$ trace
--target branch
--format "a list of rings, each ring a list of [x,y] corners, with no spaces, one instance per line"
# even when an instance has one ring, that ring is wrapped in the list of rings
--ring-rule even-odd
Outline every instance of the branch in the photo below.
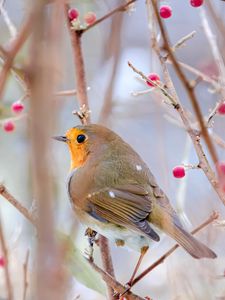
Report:
[[[15,199],[13,195],[9,192],[3,184],[0,184],[0,195],[1,195],[10,203],[28,220],[35,226],[36,226],[36,222],[32,215],[27,208],[26,208]]]
[[[23,268],[23,293],[22,300],[26,300],[27,291],[28,285],[27,272],[28,268],[29,256],[29,249],[26,254],[25,263],[24,261]]]
[[[115,278],[115,275],[112,260],[110,255],[110,250],[108,241],[105,237],[100,235],[99,240],[99,244],[101,255],[103,265],[103,269],[106,270],[109,275],[113,278]],[[108,295],[109,299],[114,299],[113,294],[114,296],[114,291],[110,285],[109,286],[107,282]]]
[[[84,104],[88,111],[89,107],[87,95],[86,81],[85,76],[84,61],[82,53],[81,44],[81,34],[77,31],[72,29],[71,26],[71,22],[68,16],[68,12],[70,8],[69,4],[64,4],[64,11],[66,19],[67,26],[70,36],[73,53],[75,68],[76,85],[77,89],[77,97],[79,104],[81,108]],[[88,116],[87,122],[89,122],[89,118]]]
[[[2,250],[5,261],[4,271],[5,279],[7,290],[8,295],[7,298],[9,300],[13,300],[13,296],[12,285],[9,270],[8,252],[5,241],[3,232],[1,220],[0,223],[0,243]]]
[[[81,43],[82,32],[77,31],[72,29],[70,20],[68,16],[68,12],[70,8],[69,4],[64,4],[64,13],[66,18],[67,26],[70,36],[73,51],[75,67],[76,82],[77,92],[77,98],[81,108],[81,114],[75,112],[80,118],[83,123],[89,123],[90,121],[89,113],[83,115],[82,111],[89,112],[89,107],[87,94],[87,90],[85,74],[83,54],[82,52]],[[100,246],[101,254],[104,266],[107,272],[114,275],[113,266],[107,239],[100,237]],[[109,298],[113,300],[113,294],[110,286],[108,286],[109,294]]]
[[[144,300],[144,299],[136,295],[131,292],[126,290],[126,288],[117,281],[111,276],[107,273],[102,270],[93,262],[89,261],[90,264],[93,268],[96,271],[101,275],[103,280],[107,283],[108,286],[112,287],[114,291],[115,291],[119,294],[123,294],[125,291],[127,295],[129,300]]]
[[[159,14],[158,9],[157,1],[153,0],[152,3],[157,21],[159,25],[163,40],[165,50],[167,50],[170,58],[172,62],[177,74],[181,81],[189,97],[196,115],[198,120],[200,124],[202,134],[210,153],[214,163],[216,164],[218,160],[216,151],[214,146],[211,140],[208,132],[205,126],[204,119],[202,115],[201,110],[194,92],[193,86],[191,85],[183,72],[178,62],[175,57],[174,53],[170,47],[169,39],[161,18]]]
[[[131,0],[127,2],[127,3],[120,6],[110,12],[102,17],[98,19],[92,24],[83,29],[77,30],[79,33],[80,34],[82,34],[92,28],[106,19],[110,17],[119,12],[121,12],[125,11],[128,6],[138,0]],[[68,10],[67,11],[68,13]]]
[[[136,277],[132,283],[132,287],[133,286],[138,282],[145,276],[159,265],[164,262],[166,258],[172,254],[176,249],[180,247],[178,244],[176,244],[172,247],[163,255],[150,266],[145,270],[138,276]],[[191,232],[193,235],[200,231],[207,226],[217,219],[218,219],[219,215],[217,212],[213,212],[212,214],[207,220],[197,227]]]
[[[201,8],[200,13],[200,15],[202,23],[203,28],[208,41],[211,48],[212,53],[219,73],[219,82],[220,86],[223,86],[224,85],[225,75],[225,67],[222,56],[217,44],[217,40],[210,27],[208,20],[208,16],[207,16],[204,8]],[[223,89],[221,89],[221,93],[223,98],[225,98],[225,93]]]
[[[164,96],[165,96],[172,102],[169,104],[172,104],[179,114],[183,122],[184,126],[192,141],[198,157],[199,161],[199,165],[204,172],[210,183],[215,190],[219,197],[225,206],[225,195],[221,189],[215,174],[210,166],[207,158],[203,150],[202,146],[200,142],[200,137],[192,127],[192,125],[189,120],[186,112],[181,105],[172,82],[170,78],[169,74],[164,58],[160,55],[159,50],[157,43],[154,43],[154,50],[158,53],[159,59],[161,63],[164,75],[167,88],[171,92],[169,92],[159,85],[154,82],[152,82],[155,86],[159,87]],[[146,81],[149,80],[146,75],[145,75],[140,71],[136,68],[129,62],[129,66]]]
[[[33,22],[33,13],[30,13],[27,19],[18,33],[16,37],[13,41],[11,46],[10,47],[9,51],[5,51],[7,52],[7,56],[5,57],[5,61],[2,69],[0,75],[0,100],[2,97],[3,91],[7,78],[8,73],[12,65],[14,59],[16,55],[23,45],[27,39],[31,31]]]
[[[103,106],[102,106],[99,118],[99,122],[101,123],[105,123],[110,114],[112,110],[113,102],[113,94],[115,83],[115,79],[118,69],[121,47],[121,28],[123,20],[123,15],[116,15],[113,19],[111,26],[111,31],[109,35],[110,42],[109,40],[108,42],[109,46],[106,51],[109,51],[108,55],[113,56],[112,69],[108,82],[104,98]]]

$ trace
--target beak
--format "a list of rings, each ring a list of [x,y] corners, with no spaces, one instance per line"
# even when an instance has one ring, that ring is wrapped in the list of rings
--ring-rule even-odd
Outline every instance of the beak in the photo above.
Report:
[[[58,141],[65,142],[69,141],[67,140],[69,139],[65,136],[56,136],[52,137],[52,138]]]

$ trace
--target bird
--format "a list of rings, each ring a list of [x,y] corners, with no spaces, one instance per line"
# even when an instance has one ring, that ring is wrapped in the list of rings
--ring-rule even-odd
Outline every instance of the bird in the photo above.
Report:
[[[161,233],[165,233],[171,237],[193,257],[197,259],[206,258],[212,259],[217,257],[216,253],[209,248],[186,231],[182,225],[176,212],[171,205],[167,196],[158,185],[156,180],[149,168],[136,151],[117,134],[104,126],[96,124],[90,124],[86,125],[79,125],[69,129],[64,136],[58,136],[54,137],[56,140],[64,142],[68,145],[71,158],[70,172],[67,185],[69,197],[76,215],[80,222],[119,245],[124,245],[137,251],[139,251],[140,255],[139,259],[128,285],[131,285],[135,275],[142,260],[150,245],[155,242],[159,242]]]

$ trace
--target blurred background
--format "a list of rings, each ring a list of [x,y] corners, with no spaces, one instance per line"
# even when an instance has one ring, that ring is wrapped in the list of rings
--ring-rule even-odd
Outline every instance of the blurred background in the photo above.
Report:
[[[198,161],[193,145],[179,121],[179,117],[172,107],[164,103],[160,94],[151,91],[134,97],[134,93],[150,89],[127,65],[128,60],[147,75],[155,71],[163,79],[160,65],[151,47],[151,34],[149,30],[145,1],[140,0],[135,3],[133,11],[116,14],[85,33],[82,38],[82,45],[92,122],[100,122],[111,128],[125,139],[141,156],[151,169],[159,184],[168,196],[190,231],[205,220],[215,209],[224,215],[224,207],[202,171],[197,169],[189,170],[183,179],[175,179],[172,174],[173,167],[183,163],[197,165]],[[155,300],[180,299],[225,299],[224,279],[216,279],[218,275],[224,274],[225,257],[224,244],[225,233],[223,228],[210,226],[196,235],[219,255],[215,261],[202,260],[198,261],[194,260],[180,248],[131,290],[143,297],[148,296]],[[0,180],[23,205],[29,208],[34,200],[32,185],[31,148],[31,136],[29,114],[30,100],[28,96],[24,101],[25,109],[21,116],[15,119],[15,130],[9,133],[0,128]],[[195,37],[186,42],[186,46],[177,50],[176,54],[179,60],[196,68],[212,78],[217,78],[218,72],[209,43],[203,31],[200,15],[201,8],[192,8],[187,0],[183,1],[172,0],[165,2],[173,8],[173,16],[165,22],[172,44],[191,32],[196,31]],[[15,208],[1,197],[0,205],[2,222],[9,254],[10,270],[14,289],[15,299],[21,299],[23,284],[23,266],[28,248],[30,252],[28,271],[28,278],[32,277],[35,261],[34,253],[36,236],[34,229]],[[83,260],[81,255],[87,246],[87,242],[84,236],[85,227],[77,223],[67,196],[66,184],[70,163],[69,153],[65,145],[51,141],[51,159],[49,163],[54,187],[53,205],[54,209],[55,225],[60,232],[70,234],[75,223],[74,244],[76,248],[75,260]],[[73,57],[70,40],[64,20],[56,23],[56,27],[61,24],[58,46],[57,65],[54,70],[54,74],[57,78],[57,91],[76,89]],[[84,272],[81,280],[77,274],[84,271],[77,266],[77,270],[73,269],[67,294],[67,299],[105,299],[103,282],[94,274],[90,277]],[[52,104],[56,112],[52,135],[63,135],[68,128],[79,124],[79,119],[72,114],[72,110],[80,108],[75,95],[54,97]],[[133,270],[139,254],[130,250],[110,243],[112,256],[117,280],[123,283],[127,282]],[[9,75],[0,104],[0,114],[1,122],[8,118],[15,118],[10,109],[11,104],[24,96],[24,91],[13,75]],[[79,9],[81,21],[84,14],[89,11],[94,11],[99,18],[125,1],[81,0],[83,1],[71,1],[71,6]],[[6,0],[3,6],[17,30],[19,30],[33,2]],[[221,96],[213,92],[210,84],[201,81],[195,89],[203,114],[207,116]],[[141,271],[152,263],[174,243],[169,237],[162,237],[162,241],[149,250],[141,267]],[[182,105],[188,110],[193,111],[190,102],[172,67],[168,66]],[[1,13],[0,18],[0,44],[7,49],[10,41],[9,30]],[[29,39],[16,57],[14,64],[19,67],[29,64]],[[224,117],[216,116],[212,131],[225,140]],[[0,268],[0,299],[6,299],[6,290],[4,280],[4,268]],[[218,15],[222,18],[225,7],[224,1],[210,1]],[[209,21],[219,46],[223,45],[224,40],[208,15]],[[224,148],[216,146],[220,160],[225,160]],[[95,246],[95,257],[97,264],[101,264],[99,249]],[[197,77],[186,71],[190,80]],[[32,293],[28,290],[27,299],[33,299]],[[51,10],[51,2],[45,9]],[[225,56],[224,47],[220,53]],[[30,288],[32,280],[28,279]]]

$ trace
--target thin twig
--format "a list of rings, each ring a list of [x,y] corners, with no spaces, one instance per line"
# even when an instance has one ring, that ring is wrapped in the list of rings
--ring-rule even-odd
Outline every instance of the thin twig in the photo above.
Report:
[[[224,87],[221,87],[216,80],[213,79],[197,69],[183,62],[179,61],[178,60],[179,65],[183,68],[187,70],[198,77],[199,77],[204,81],[209,83],[214,87],[216,91],[220,91],[220,89],[224,89]],[[166,63],[172,64],[171,60],[167,58]]]
[[[5,22],[7,26],[9,31],[12,38],[15,38],[17,33],[17,30],[15,26],[9,17],[8,13],[5,9],[4,6],[4,2],[6,1],[2,0],[0,4],[0,12],[2,15]]]
[[[114,291],[120,294],[123,294],[126,290],[126,288],[117,281],[111,276],[107,273],[101,269],[93,262],[89,260],[90,265],[94,268],[93,269],[99,273],[104,281],[111,287],[112,287]],[[136,295],[129,291],[128,290],[127,295],[129,300],[145,300],[139,296]]]
[[[163,40],[165,50],[167,50],[170,58],[176,71],[178,76],[183,84],[184,87],[188,95],[193,107],[198,120],[200,124],[202,134],[214,163],[216,164],[218,160],[216,151],[214,146],[211,140],[208,132],[205,126],[204,119],[202,115],[201,110],[196,97],[195,94],[193,87],[189,82],[182,70],[170,46],[170,44],[169,39],[161,18],[159,14],[157,1],[153,0],[152,3],[155,13],[157,21],[159,25]]]
[[[95,26],[108,18],[112,16],[116,13],[125,11],[128,6],[138,0],[131,0],[129,1],[125,4],[121,5],[113,10],[102,17],[98,19],[92,24],[83,29],[77,30],[80,34],[82,34]],[[68,10],[67,11],[68,13]]]
[[[164,254],[150,266],[139,275],[136,277],[132,283],[132,287],[133,286],[138,282],[145,276],[159,265],[164,262],[166,258],[172,254],[178,247],[181,247],[177,244],[176,244],[172,247]],[[195,234],[210,224],[214,221],[219,218],[219,214],[217,212],[213,212],[211,216],[204,222],[193,230],[191,233],[194,235]]]
[[[191,39],[195,36],[196,32],[197,31],[192,31],[192,32],[183,37],[179,40],[175,44],[172,48],[172,49],[174,52],[178,49],[184,46],[185,46],[185,42]]]
[[[33,13],[31,12],[28,17],[24,24],[23,24],[16,37],[13,41],[10,48],[7,52],[7,56],[0,74],[0,98],[1,100],[2,96],[3,91],[7,78],[8,73],[12,65],[14,59],[16,55],[23,45],[27,39],[31,31],[33,22]]]
[[[219,83],[222,87],[224,85],[225,75],[225,67],[221,53],[218,46],[216,37],[215,37],[209,24],[208,17],[204,8],[201,8],[200,13],[200,15],[202,23],[203,28],[208,41],[211,48],[214,59],[219,73],[219,79],[218,77]],[[221,93],[224,99],[225,97],[225,93],[223,89],[222,88]]]
[[[101,123],[105,123],[112,110],[113,100],[113,92],[115,84],[115,80],[118,68],[120,55],[121,47],[121,28],[123,21],[123,15],[119,14],[121,15],[115,15],[111,25],[111,32],[109,36],[110,41],[108,44],[111,46],[107,49],[113,57],[112,68],[112,70],[108,82],[105,94],[103,105],[100,112],[99,121]]]
[[[22,300],[26,300],[27,291],[28,287],[28,281],[27,274],[28,270],[29,254],[29,250],[27,250],[25,261],[23,265],[23,293]]]
[[[0,195],[1,195],[10,203],[28,220],[35,226],[36,226],[36,222],[35,220],[27,208],[26,208],[16,200],[14,196],[9,192],[3,184],[0,184]]]
[[[142,72],[135,67],[134,66],[131,62],[128,61],[128,65],[133,71],[141,76],[146,82],[150,82],[155,87],[159,88],[163,94],[163,95],[169,99],[171,105],[172,104],[176,109],[177,103],[170,93],[161,85],[159,84],[155,81],[153,81],[150,79]]]
[[[6,245],[3,231],[1,219],[0,220],[0,243],[5,261],[4,271],[5,279],[7,290],[7,300],[13,300],[13,293],[11,280],[9,271],[9,267],[8,252]]]

